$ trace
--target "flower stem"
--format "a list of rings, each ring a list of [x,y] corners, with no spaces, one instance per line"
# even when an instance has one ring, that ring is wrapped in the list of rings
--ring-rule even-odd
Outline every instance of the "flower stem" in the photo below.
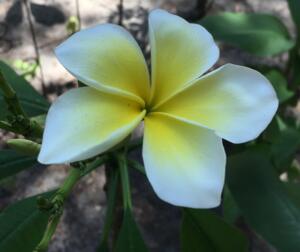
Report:
[[[112,227],[115,209],[116,203],[117,195],[119,184],[119,171],[116,169],[110,169],[109,172],[110,172],[109,177],[107,183],[108,187],[107,192],[107,200],[108,204],[107,206],[105,220],[102,234],[99,246],[97,251],[104,251],[108,249],[108,240],[110,232]]]
[[[108,156],[103,156],[96,159],[92,162],[88,164],[80,163],[77,168],[72,166],[69,174],[55,194],[51,202],[45,202],[45,199],[39,199],[43,204],[45,209],[50,212],[50,215],[48,223],[42,239],[33,252],[41,252],[46,251],[53,235],[54,234],[58,224],[61,216],[63,212],[63,207],[65,200],[70,194],[72,190],[76,184],[81,178],[89,173],[98,167],[103,164],[108,160]]]
[[[81,177],[83,177],[91,172],[108,161],[111,158],[107,155],[102,155],[91,162],[82,170]]]
[[[128,162],[128,166],[129,166],[136,169],[137,170],[141,173],[145,175],[146,174],[144,166],[142,164],[135,160],[131,159],[128,158],[127,161]]]
[[[128,143],[128,144],[127,148],[128,152],[132,151],[141,146],[143,141],[143,138],[142,137],[140,138],[135,139]]]
[[[50,219],[48,223],[47,227],[42,239],[38,245],[33,252],[43,252],[47,250],[49,243],[53,235],[54,234],[60,219],[61,215],[59,214],[57,214],[57,215]]]
[[[132,208],[132,204],[130,191],[130,187],[128,171],[126,156],[126,152],[125,152],[121,154],[117,154],[117,158],[120,172],[121,178],[122,187],[123,199],[123,204],[124,210],[131,210]]]
[[[78,168],[71,168],[70,172],[68,176],[64,181],[61,187],[59,188],[54,197],[51,201],[49,206],[48,207],[51,214],[49,218],[48,224],[44,233],[42,239],[35,249],[34,252],[42,252],[46,251],[53,235],[54,234],[58,224],[61,216],[63,212],[63,205],[66,198],[70,193],[72,189],[79,179],[80,179],[81,175],[81,170]]]
[[[63,183],[59,190],[57,191],[57,195],[58,194],[63,197],[64,200],[67,196],[68,196],[75,185],[81,177],[81,169],[79,168],[71,168],[69,176],[66,179]]]

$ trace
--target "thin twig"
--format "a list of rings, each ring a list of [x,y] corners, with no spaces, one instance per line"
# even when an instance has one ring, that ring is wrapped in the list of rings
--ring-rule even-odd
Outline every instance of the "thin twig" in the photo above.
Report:
[[[32,37],[37,62],[40,68],[41,83],[42,87],[42,92],[44,96],[46,93],[46,88],[44,76],[43,69],[42,67],[40,54],[38,46],[35,32],[32,20],[31,12],[30,8],[30,4],[28,0],[23,0],[23,1],[27,15],[27,19],[29,24],[30,30]]]
[[[81,30],[81,20],[80,11],[79,4],[79,0],[75,0],[76,10],[76,14],[78,21],[78,30]]]
[[[124,11],[123,4],[123,0],[120,0],[118,5],[119,17],[118,24],[121,26],[123,26],[123,15],[124,17],[123,12]]]

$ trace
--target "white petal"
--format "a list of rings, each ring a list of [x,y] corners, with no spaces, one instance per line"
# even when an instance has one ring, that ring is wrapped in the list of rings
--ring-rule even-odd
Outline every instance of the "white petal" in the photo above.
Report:
[[[179,17],[162,10],[153,10],[149,16],[149,32],[151,47],[152,87],[152,98],[151,105],[155,106],[167,99],[190,82],[201,75],[214,65],[219,56],[219,50],[210,33],[204,28],[197,24],[191,24]]]
[[[47,116],[41,151],[38,158],[39,162],[46,164],[51,164],[72,162],[87,159],[99,154],[109,149],[127,137],[141,121],[145,113],[141,111],[140,105],[136,102],[113,95],[101,92],[93,88],[85,87],[83,88],[73,89],[60,96],[52,105]]]
[[[85,84],[106,92],[114,93],[134,99],[142,103],[148,99],[150,85],[149,84],[149,76],[147,67],[142,53],[138,45],[131,35],[126,30],[119,26],[111,24],[102,24],[94,27],[79,31],[73,35],[60,45],[55,51],[58,58],[62,65]]]
[[[155,192],[161,199],[174,205],[195,208],[211,208],[219,206],[224,182],[226,156],[223,147],[221,138],[217,137],[211,130],[192,125],[164,115],[153,113],[145,118],[145,131],[143,147],[143,157],[147,176]]]
[[[183,91],[179,93],[160,107],[155,110],[169,114],[177,118],[215,130],[216,134],[225,139],[234,143],[242,143],[254,139],[265,129],[272,119],[278,107],[278,100],[275,92],[272,86],[264,76],[255,70],[246,67],[228,64],[197,80],[194,84],[188,87]]]

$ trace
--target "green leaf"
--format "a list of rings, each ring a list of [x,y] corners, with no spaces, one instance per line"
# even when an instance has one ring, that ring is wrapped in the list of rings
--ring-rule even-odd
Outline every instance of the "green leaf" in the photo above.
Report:
[[[144,242],[136,223],[132,214],[130,210],[125,210],[124,214],[123,221],[121,228],[115,247],[115,252],[141,252],[148,251],[148,250]]]
[[[23,170],[33,166],[37,163],[36,158],[25,155],[20,154],[12,150],[1,150],[0,153],[0,180],[4,178],[15,174]]]
[[[36,245],[38,244],[42,237],[48,221],[48,214],[42,212],[38,209],[36,204],[37,196],[27,198],[16,203],[3,210],[0,214],[0,251],[7,252],[32,252]],[[50,197],[54,193],[50,192],[42,195],[45,197]]]
[[[215,39],[234,45],[250,53],[260,56],[268,56],[278,54],[289,50],[294,46],[294,42],[290,37],[288,31],[281,21],[274,16],[266,14],[244,13],[236,13],[224,12],[220,14],[209,16],[200,21],[200,24],[204,26],[208,31],[212,33]]]
[[[289,196],[274,170],[269,160],[263,155],[253,150],[251,151],[246,151],[240,154],[230,157],[228,161],[227,171],[229,188],[239,207],[243,216],[251,227],[280,251],[287,252],[298,252],[300,247],[300,212],[296,205],[291,200]]]
[[[247,251],[248,246],[248,242],[245,236],[236,228],[232,226],[227,223],[221,218],[212,212],[208,210],[199,210],[185,209],[184,211],[181,229],[181,252],[199,251],[208,252],[219,252],[238,251],[240,252]]]
[[[266,73],[265,74],[265,75],[269,80],[273,86],[275,90],[280,103],[282,103],[288,100],[294,96],[294,92],[288,89],[287,85],[287,81],[285,78],[279,71],[275,70],[271,70]]]
[[[6,80],[13,87],[16,92],[21,104],[25,111],[30,117],[39,115],[47,113],[49,105],[45,98],[40,95],[24,78],[20,76],[9,66],[2,61],[0,61],[0,68]],[[0,119],[4,119],[7,114],[6,104],[4,101],[3,97],[0,92]]]

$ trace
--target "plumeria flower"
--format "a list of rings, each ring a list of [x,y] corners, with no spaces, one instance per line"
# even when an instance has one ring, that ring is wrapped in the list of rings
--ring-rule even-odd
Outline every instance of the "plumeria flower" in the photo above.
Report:
[[[227,64],[203,76],[206,71],[212,67],[219,57],[219,50],[210,33],[200,25],[189,23],[177,16],[162,10],[153,10],[149,16],[149,32],[151,51],[151,79],[143,55],[138,45],[130,34],[122,27],[112,24],[104,24],[83,30],[70,37],[56,49],[56,54],[62,65],[80,81],[89,86],[70,90],[58,98],[51,107],[47,116],[41,151],[37,160],[45,164],[55,164],[72,162],[90,158],[108,150],[126,138],[144,120],[143,159],[147,176],[155,192],[161,199],[174,205],[196,208],[211,208],[219,205],[224,182],[226,157],[222,143],[222,138],[233,143],[242,143],[256,138],[270,122],[278,107],[278,99],[269,81],[257,71],[242,66]]]

